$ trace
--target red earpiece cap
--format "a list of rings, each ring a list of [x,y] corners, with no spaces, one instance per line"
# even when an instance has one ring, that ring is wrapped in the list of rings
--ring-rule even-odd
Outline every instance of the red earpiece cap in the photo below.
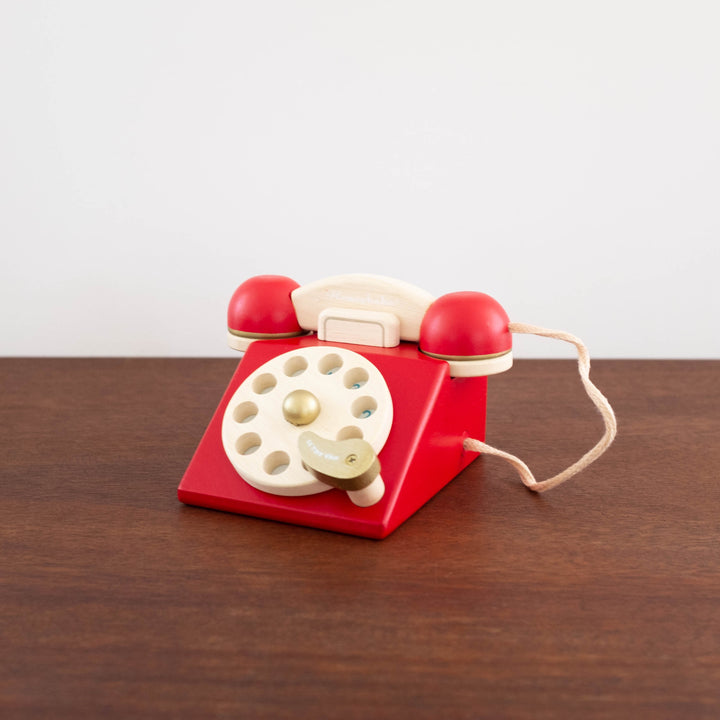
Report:
[[[300,334],[304,332],[298,324],[294,307],[291,298],[291,292],[300,285],[286,276],[263,275],[250,278],[239,286],[231,298],[228,309],[228,328],[231,332],[256,335],[286,335]]]
[[[509,318],[500,304],[490,296],[483,293],[467,291],[451,293],[438,298],[428,309],[422,321],[420,331],[420,349],[428,354],[448,358],[478,358],[506,353],[512,349],[512,336],[509,330]]]

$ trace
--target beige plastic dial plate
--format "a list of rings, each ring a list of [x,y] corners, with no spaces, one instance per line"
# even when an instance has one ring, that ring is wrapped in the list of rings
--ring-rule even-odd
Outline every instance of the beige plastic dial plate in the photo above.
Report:
[[[228,458],[243,479],[256,488],[276,495],[297,496],[314,494],[330,490],[330,486],[316,479],[303,467],[298,445],[298,437],[308,429],[325,438],[336,440],[361,437],[368,442],[377,454],[382,449],[391,429],[393,414],[392,398],[386,383],[378,369],[362,355],[344,348],[329,346],[298,348],[273,358],[247,377],[233,395],[224,414],[222,426],[222,442]],[[297,427],[286,420],[282,410],[283,401],[288,394],[297,389],[304,389],[314,394],[320,402],[320,413],[313,422]]]

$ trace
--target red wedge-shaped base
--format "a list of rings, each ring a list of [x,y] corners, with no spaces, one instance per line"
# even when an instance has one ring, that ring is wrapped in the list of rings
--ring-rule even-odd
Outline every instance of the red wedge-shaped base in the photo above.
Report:
[[[484,439],[487,378],[450,378],[446,362],[423,355],[414,344],[404,343],[391,349],[321,342],[314,335],[284,340],[258,341],[251,344],[235,373],[178,488],[178,499],[187,504],[372,538],[383,539],[420,508],[478,455],[462,449],[465,437]],[[275,495],[256,489],[243,480],[226,456],[221,439],[221,426],[227,404],[242,381],[256,369],[277,355],[305,346],[345,347],[361,354],[377,367],[385,379],[393,401],[392,430],[379,456],[386,491],[380,501],[369,507],[356,507],[344,491],[333,489],[319,494],[297,497]]]

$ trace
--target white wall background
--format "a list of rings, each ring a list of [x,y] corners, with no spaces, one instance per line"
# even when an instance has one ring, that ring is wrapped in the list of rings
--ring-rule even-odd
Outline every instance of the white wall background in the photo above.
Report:
[[[585,339],[594,357],[720,357],[718,270],[720,231],[720,3],[695,1],[511,2],[287,0],[238,2],[0,0],[0,355],[232,355],[225,347],[225,306],[236,285],[254,273],[288,274],[301,283],[344,272],[368,272],[398,277],[438,294],[460,289],[480,289],[499,299],[513,319],[571,330]],[[548,340],[521,339],[518,356],[569,356],[573,353]]]

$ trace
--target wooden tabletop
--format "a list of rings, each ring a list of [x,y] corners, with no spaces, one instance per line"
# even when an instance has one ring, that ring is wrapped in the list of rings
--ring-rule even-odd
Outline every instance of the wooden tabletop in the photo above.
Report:
[[[592,376],[617,411],[620,435],[610,451],[581,475],[541,497],[524,489],[512,468],[498,458],[481,457],[386,540],[376,541],[185,506],[177,501],[176,488],[236,364],[224,359],[1,359],[0,364],[0,716],[6,718],[634,718],[720,718],[720,361],[594,361]],[[512,371],[490,379],[488,442],[521,456],[542,479],[572,463],[601,436],[601,422],[582,390],[573,361],[518,361]]]

